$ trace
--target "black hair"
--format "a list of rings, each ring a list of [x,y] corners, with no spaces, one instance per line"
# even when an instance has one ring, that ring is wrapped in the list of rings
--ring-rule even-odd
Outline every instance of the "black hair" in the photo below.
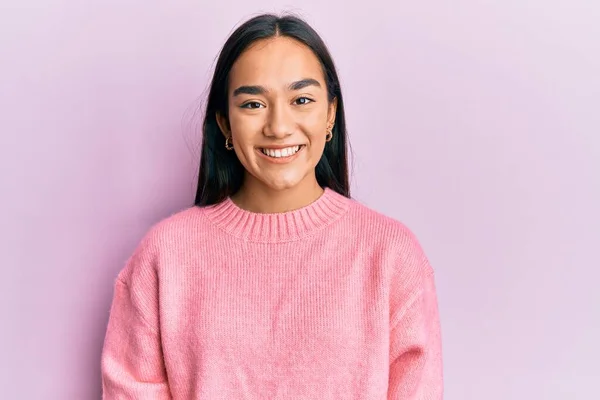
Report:
[[[228,97],[229,75],[235,61],[250,45],[259,40],[280,36],[292,38],[302,43],[311,49],[321,63],[330,103],[337,98],[337,109],[332,140],[326,143],[324,152],[315,169],[318,184],[322,187],[327,187],[345,196],[350,197],[348,170],[348,145],[343,100],[338,76],[331,56],[324,42],[315,30],[306,22],[300,18],[292,15],[279,16],[271,14],[261,14],[250,19],[234,30],[225,43],[218,57],[208,95],[202,129],[202,145],[195,205],[200,206],[215,204],[234,194],[241,188],[245,173],[244,168],[234,152],[226,149],[225,138],[217,123],[217,114],[228,116]]]

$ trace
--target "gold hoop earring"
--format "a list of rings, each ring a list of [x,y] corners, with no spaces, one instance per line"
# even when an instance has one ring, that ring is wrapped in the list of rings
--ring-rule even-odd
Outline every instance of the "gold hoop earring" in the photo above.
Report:
[[[228,150],[233,150],[233,144],[229,135],[226,139],[225,144],[225,148]]]
[[[326,138],[326,142],[330,142],[332,140],[333,136],[333,134],[331,130],[330,129],[327,133]]]

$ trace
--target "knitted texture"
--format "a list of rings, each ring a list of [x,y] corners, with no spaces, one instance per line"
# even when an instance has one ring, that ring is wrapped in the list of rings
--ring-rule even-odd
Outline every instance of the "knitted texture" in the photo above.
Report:
[[[217,205],[189,208],[164,219],[150,229],[118,275],[101,360],[104,399],[335,399],[378,400],[389,399],[442,400],[442,364],[440,326],[433,271],[415,236],[401,223],[326,188],[321,198],[301,209],[279,214],[258,214],[241,209],[229,199]]]

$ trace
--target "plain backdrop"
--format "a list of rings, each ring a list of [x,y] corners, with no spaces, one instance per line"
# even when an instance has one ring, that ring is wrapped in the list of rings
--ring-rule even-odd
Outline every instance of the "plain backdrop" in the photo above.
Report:
[[[100,399],[100,356],[116,274],[148,228],[159,220],[193,203],[200,140],[197,109],[205,92],[216,55],[228,34],[245,19],[262,11],[291,11],[306,18],[324,37],[339,67],[354,158],[352,185],[354,198],[405,223],[417,234],[436,269],[444,340],[446,400],[600,399],[600,260],[600,3],[590,0],[347,1],[280,1],[2,0],[0,7],[0,221],[1,398],[34,400]]]

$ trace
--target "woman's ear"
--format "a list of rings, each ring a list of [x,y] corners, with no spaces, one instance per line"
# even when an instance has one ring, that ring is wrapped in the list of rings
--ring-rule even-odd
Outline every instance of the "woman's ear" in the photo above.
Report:
[[[221,131],[226,138],[231,136],[229,124],[227,119],[224,115],[217,111],[216,116],[216,120],[219,127]]]
[[[328,116],[328,123],[327,125],[331,127],[335,124],[337,105],[337,97],[331,101],[329,105]]]

